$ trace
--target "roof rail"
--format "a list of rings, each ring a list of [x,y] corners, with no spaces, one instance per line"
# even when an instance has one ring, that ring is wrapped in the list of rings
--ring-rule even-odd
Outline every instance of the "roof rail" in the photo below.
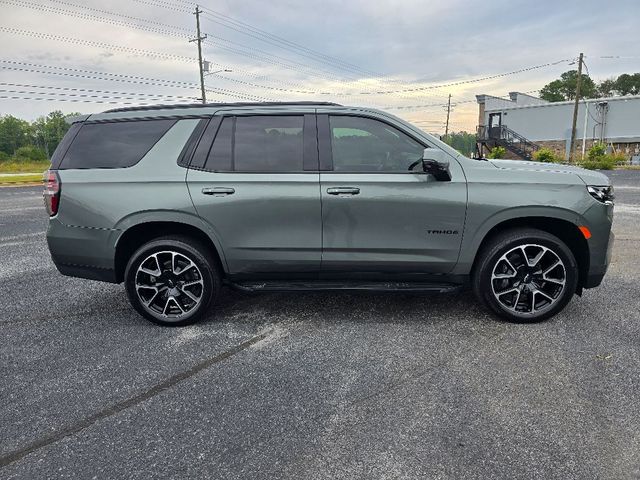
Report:
[[[138,111],[189,108],[225,107],[263,106],[289,106],[304,105],[335,106],[343,106],[337,103],[329,102],[299,101],[293,101],[291,102],[244,102],[222,103],[205,103],[207,104],[197,103],[173,104],[141,106],[126,107],[107,110],[103,113]]]

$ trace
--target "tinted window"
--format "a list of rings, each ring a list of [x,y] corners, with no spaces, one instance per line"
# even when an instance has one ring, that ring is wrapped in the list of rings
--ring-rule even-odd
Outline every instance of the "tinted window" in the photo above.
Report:
[[[209,119],[201,119],[198,123],[184,146],[182,151],[178,159],[178,164],[184,167],[188,167],[192,159],[195,150],[199,140],[203,133],[209,123]]]
[[[235,171],[272,171],[276,172],[297,171],[303,171],[303,134],[304,116],[250,116],[236,118],[233,162]]]
[[[214,117],[209,123],[204,132],[196,149],[190,165],[193,168],[203,168],[206,162],[213,141],[220,125],[220,117]]]
[[[351,116],[330,116],[331,142],[333,158],[333,167],[335,171],[390,172],[407,172],[410,165],[421,158],[425,147],[407,135],[393,127],[383,122],[367,118]]]
[[[61,141],[56,148],[51,158],[52,168],[55,169],[59,167],[64,156],[71,143],[80,129],[83,123],[73,123]]]
[[[233,171],[232,158],[232,142],[234,117],[225,117],[221,124],[212,147],[209,153],[206,165],[206,170],[217,171]]]
[[[137,163],[172,126],[177,120],[149,120],[147,121],[133,121],[106,123],[88,124],[83,125],[67,152],[62,162],[62,168],[120,168],[129,167]]]

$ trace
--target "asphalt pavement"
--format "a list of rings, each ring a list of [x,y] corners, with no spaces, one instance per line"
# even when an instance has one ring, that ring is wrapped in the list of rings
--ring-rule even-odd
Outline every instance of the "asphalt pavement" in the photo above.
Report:
[[[640,478],[640,171],[610,171],[617,192],[614,230],[617,235],[612,264],[601,288],[586,291],[555,318],[537,325],[514,325],[498,320],[478,305],[470,293],[434,296],[362,293],[248,294],[224,290],[220,305],[199,325],[178,329],[161,328],[144,320],[129,307],[122,286],[60,276],[50,260],[44,237],[47,221],[39,188],[0,188],[0,478],[177,478],[326,479],[357,478]]]

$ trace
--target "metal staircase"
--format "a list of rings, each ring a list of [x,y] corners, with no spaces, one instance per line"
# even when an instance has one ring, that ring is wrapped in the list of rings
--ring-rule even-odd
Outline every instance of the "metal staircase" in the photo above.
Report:
[[[539,150],[540,146],[534,143],[523,136],[512,130],[505,125],[493,127],[477,126],[477,150],[481,157],[485,150],[489,151],[496,146],[501,146],[525,160],[531,160],[534,152]]]

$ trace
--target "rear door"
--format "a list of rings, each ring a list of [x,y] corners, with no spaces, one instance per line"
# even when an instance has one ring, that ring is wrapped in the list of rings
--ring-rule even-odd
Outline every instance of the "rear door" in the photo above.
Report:
[[[244,277],[277,278],[281,275],[291,278],[316,278],[319,272],[321,257],[321,213],[315,114],[289,112],[280,114],[250,113],[241,110],[214,117],[205,129],[193,155],[187,175],[187,182],[196,210],[221,243],[230,276],[240,279]]]
[[[352,277],[377,279],[428,280],[430,275],[449,273],[456,264],[460,248],[465,218],[467,195],[465,177],[459,164],[452,158],[450,167],[452,178],[451,182],[436,181],[434,177],[421,171],[421,157],[427,144],[384,119],[371,116],[319,114],[317,119],[319,135],[323,229],[322,277],[327,278]]]

